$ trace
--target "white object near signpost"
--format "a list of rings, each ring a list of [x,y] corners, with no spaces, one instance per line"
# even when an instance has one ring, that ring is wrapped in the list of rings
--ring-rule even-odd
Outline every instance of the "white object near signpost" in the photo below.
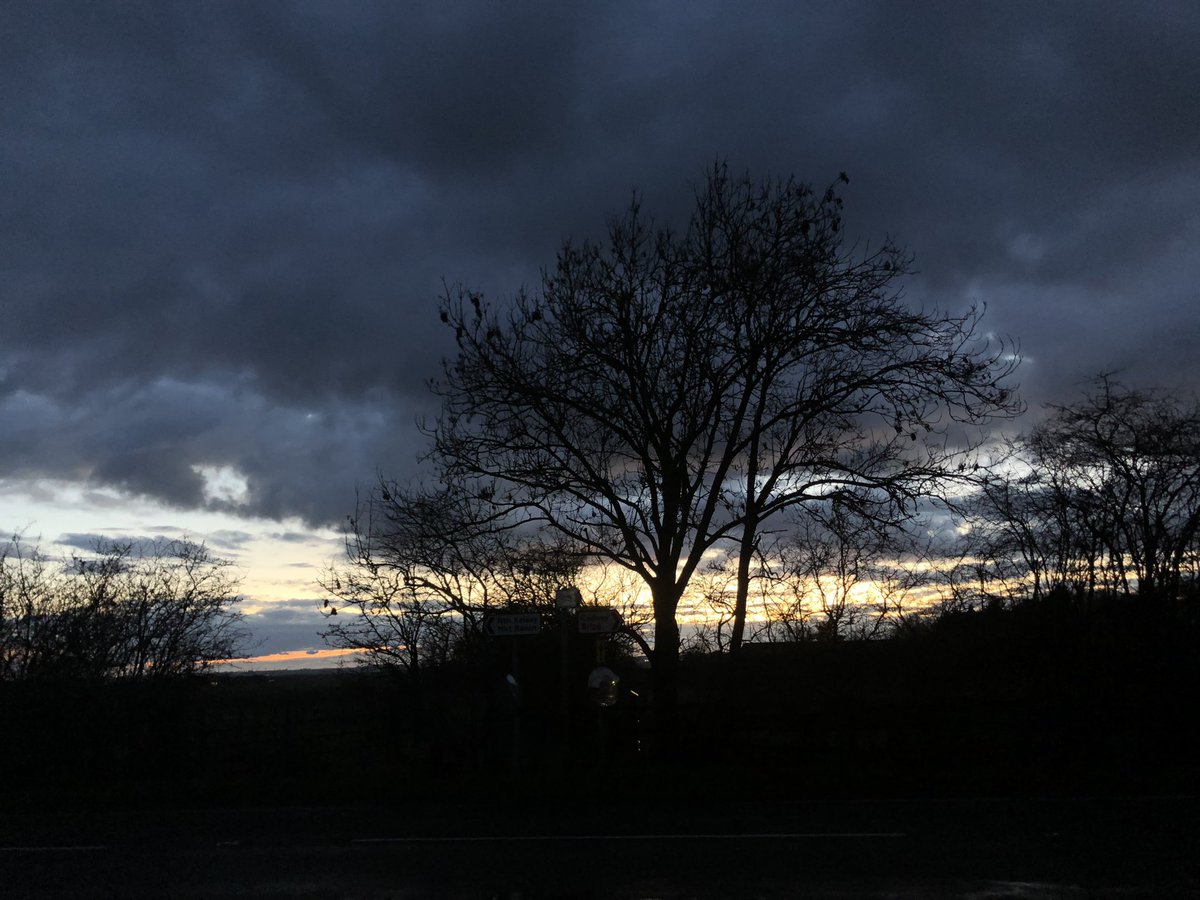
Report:
[[[556,593],[555,602],[557,610],[564,611],[575,609],[582,604],[582,596],[579,590],[573,587],[567,587],[559,589]]]
[[[611,608],[598,607],[580,609],[577,614],[578,630],[580,634],[605,634],[613,632],[620,626],[621,618],[618,612]]]
[[[486,617],[483,624],[483,630],[489,637],[503,637],[538,634],[541,630],[541,616],[537,613],[493,613]]]

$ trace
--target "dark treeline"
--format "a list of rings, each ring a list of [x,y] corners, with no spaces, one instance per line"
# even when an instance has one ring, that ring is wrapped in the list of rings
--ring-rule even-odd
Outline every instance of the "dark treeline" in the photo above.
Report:
[[[615,706],[596,707],[586,687],[599,639],[574,635],[568,651],[569,722],[564,729],[559,635],[488,639],[473,654],[426,671],[420,682],[375,670],[198,677],[153,681],[0,684],[0,732],[6,808],[223,804],[401,804],[411,801],[473,802],[506,796],[594,802],[750,797],[929,796],[1189,791],[1196,787],[1198,741],[1189,722],[1200,685],[1194,661],[1196,627],[1165,629],[1138,614],[1137,600],[1112,595],[1085,608],[1060,590],[1033,603],[948,614],[896,640],[749,644],[744,654],[689,653],[681,660],[679,708],[671,745],[688,747],[685,759],[658,755],[649,674],[638,659],[608,650],[605,662],[622,677]],[[517,640],[516,687],[511,682]]]

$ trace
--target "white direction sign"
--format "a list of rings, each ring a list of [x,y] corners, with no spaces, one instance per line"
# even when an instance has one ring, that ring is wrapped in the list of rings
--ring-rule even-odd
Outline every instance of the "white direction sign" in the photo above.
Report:
[[[492,637],[502,637],[537,634],[541,631],[541,616],[537,613],[493,613],[486,617],[483,624],[483,629],[486,634]]]
[[[578,630],[580,634],[604,634],[613,632],[619,627],[621,620],[619,613],[613,608],[580,608],[577,614]]]

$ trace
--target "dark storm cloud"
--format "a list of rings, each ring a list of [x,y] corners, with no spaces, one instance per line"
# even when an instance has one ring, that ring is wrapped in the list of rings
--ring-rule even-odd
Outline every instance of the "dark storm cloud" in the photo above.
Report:
[[[307,544],[320,543],[320,539],[316,539],[310,534],[298,532],[282,532],[269,535],[272,539],[288,543],[302,543]],[[308,565],[306,564],[294,564],[297,565]]]
[[[152,555],[167,544],[166,538],[160,537],[118,534],[82,533],[63,533],[53,542],[58,545],[91,552],[115,544],[129,544],[137,554]],[[206,547],[224,554],[236,556],[239,550],[255,536],[246,533],[232,530],[218,530],[205,536],[203,542]],[[155,529],[161,531],[175,531],[175,529]]]
[[[211,532],[204,537],[204,543],[210,548],[215,548],[223,552],[232,553],[239,551],[248,543],[253,540],[255,536],[243,531],[223,529]]]
[[[636,185],[663,219],[680,221],[704,167],[720,156],[756,174],[791,172],[825,185],[843,168],[852,174],[846,198],[852,232],[876,238],[891,232],[918,254],[912,299],[958,308],[972,299],[989,303],[989,327],[1019,338],[1031,362],[1022,375],[1030,399],[1065,399],[1089,373],[1118,366],[1143,383],[1195,383],[1200,320],[1200,108],[1200,13],[1193,4],[571,4],[176,4],[7,4],[0,15],[0,477],[88,479],[179,504],[331,522],[353,506],[353,487],[380,468],[404,477],[421,447],[411,423],[429,404],[423,383],[450,347],[436,319],[442,277],[502,295],[535,278],[565,235],[594,236]],[[245,498],[212,496],[201,468],[229,467],[249,480]]]
[[[13,425],[0,431],[0,453],[9,477],[34,478],[47,473],[118,486],[132,494],[157,497],[178,505],[277,518],[297,514],[314,523],[339,520],[354,510],[356,483],[370,479],[383,459],[410,466],[418,455],[419,439],[412,426],[413,416],[397,403],[362,404],[350,400],[295,408],[234,384],[158,379],[149,383],[131,382],[87,392],[81,403],[74,397],[32,400],[22,391],[0,401],[0,420]],[[202,471],[228,467],[247,479],[246,497],[211,496]]]
[[[104,548],[111,547],[114,543],[129,544],[136,554],[151,555],[161,543],[161,539],[145,536],[116,536],[93,533],[64,533],[58,537],[55,543],[61,546],[83,551],[87,553],[104,552]]]

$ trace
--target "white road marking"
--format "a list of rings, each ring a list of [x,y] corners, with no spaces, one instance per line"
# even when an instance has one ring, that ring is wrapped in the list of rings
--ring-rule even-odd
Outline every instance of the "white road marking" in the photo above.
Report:
[[[369,844],[374,843],[491,843],[514,842],[579,841],[731,840],[790,839],[894,839],[907,837],[905,833],[895,832],[838,832],[834,833],[739,833],[729,834],[713,833],[691,834],[629,834],[562,835],[480,836],[413,837],[365,837],[352,839],[351,843]]]

